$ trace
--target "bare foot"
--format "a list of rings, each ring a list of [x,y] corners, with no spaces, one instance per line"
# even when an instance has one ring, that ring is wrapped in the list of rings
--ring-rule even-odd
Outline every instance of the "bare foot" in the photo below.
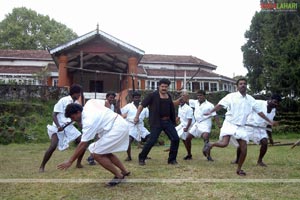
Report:
[[[83,165],[82,164],[78,164],[77,163],[76,168],[83,168]]]
[[[128,176],[132,173],[129,171],[124,171],[126,172],[122,172],[120,173],[124,176]]]
[[[264,163],[262,162],[261,162],[257,162],[257,166],[266,167],[268,166]]]
[[[236,160],[234,160],[229,163],[233,164],[238,164],[238,161]]]

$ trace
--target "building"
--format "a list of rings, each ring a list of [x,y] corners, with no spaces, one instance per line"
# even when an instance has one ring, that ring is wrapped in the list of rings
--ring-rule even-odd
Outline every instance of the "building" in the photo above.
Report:
[[[0,50],[0,81],[4,83],[29,84],[68,87],[74,83],[78,83],[82,85],[87,98],[102,98],[107,91],[114,91],[120,94],[124,99],[127,95],[129,90],[152,90],[156,89],[158,81],[162,78],[167,78],[171,80],[171,90],[186,90],[194,92],[200,89],[210,92],[223,91],[235,92],[235,80],[215,73],[216,66],[198,58],[192,56],[172,55],[163,55],[145,54],[144,51],[114,37],[98,29],[66,43],[47,51],[39,50]]]

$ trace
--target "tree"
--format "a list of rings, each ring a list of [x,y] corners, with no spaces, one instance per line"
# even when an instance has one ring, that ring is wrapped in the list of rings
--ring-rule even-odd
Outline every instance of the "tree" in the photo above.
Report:
[[[299,81],[300,71],[300,13],[298,9],[297,12],[284,11],[284,12],[275,11],[263,12],[265,11],[256,12],[251,22],[250,29],[244,34],[247,41],[242,47],[244,67],[246,67],[248,71],[247,76],[251,91],[255,93],[262,91],[281,93],[283,95],[292,95],[299,96],[300,80]],[[300,1],[298,0],[298,6]]]
[[[24,7],[20,8],[14,8],[10,14],[8,14],[4,20],[0,22],[0,49],[15,49],[24,50],[29,49],[44,50],[48,48],[53,48],[60,44],[64,43],[77,37],[78,35],[64,25],[46,16],[39,14],[32,10]]]

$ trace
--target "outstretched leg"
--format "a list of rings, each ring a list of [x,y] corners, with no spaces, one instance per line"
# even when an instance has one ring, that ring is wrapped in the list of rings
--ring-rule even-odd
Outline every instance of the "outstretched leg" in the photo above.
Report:
[[[117,167],[115,166],[110,157],[111,154],[106,154],[102,155],[98,154],[92,154],[93,158],[104,168],[113,174],[114,174],[114,176],[120,179],[124,178],[123,177],[123,176]]]
[[[124,170],[126,170],[124,166],[123,166],[121,162],[116,156],[111,153],[102,155],[98,154],[92,154],[93,158],[104,168],[113,174],[114,174],[114,176],[112,180],[107,183],[107,186],[114,186],[120,183],[125,177],[125,176],[129,175],[130,172],[127,172],[127,174],[123,174],[123,170],[125,172]],[[120,170],[118,169],[119,167],[122,171],[118,171]]]
[[[131,145],[134,140],[135,139],[131,136],[129,136],[129,143],[127,151],[127,159],[126,157],[125,161],[131,161],[132,160],[131,153]]]
[[[263,138],[260,142],[261,148],[260,146],[260,151],[257,163],[257,165],[265,167],[268,166],[264,163],[263,162],[263,158],[265,155],[267,151],[268,147],[268,142],[267,138]]]
[[[272,132],[270,131],[266,131],[269,139],[270,144],[273,145],[274,145],[274,142],[272,136]],[[267,129],[268,128],[272,129],[272,126],[271,125],[267,125]]]
[[[202,151],[204,156],[206,156],[208,161],[215,161],[211,158],[210,153],[210,151],[207,155],[205,152],[205,149],[208,148],[209,144],[209,133],[205,132],[202,134],[203,141],[204,139],[204,144],[203,149]]]
[[[246,158],[247,154],[247,142],[244,140],[238,139],[240,140],[237,140],[239,144],[240,150],[240,154],[238,162],[238,166],[236,172],[237,174],[241,176],[245,176],[247,174],[242,170],[242,166]]]
[[[231,162],[231,164],[238,164],[238,162],[240,155],[240,151],[241,153],[240,147],[237,147],[236,154],[236,159]]]
[[[79,168],[83,168],[82,164],[81,163],[82,160],[85,152],[84,150],[81,155],[79,155],[78,159],[77,157],[77,162],[76,167]],[[80,135],[77,139],[76,137],[75,143],[78,145],[79,144],[81,140],[81,136]]]
[[[49,147],[45,153],[41,164],[39,170],[39,172],[44,172],[46,163],[48,162],[56,148],[57,148],[58,142],[58,137],[56,133],[52,135],[51,138],[50,146]]]
[[[113,164],[121,170],[121,174],[124,175],[129,175],[130,172],[128,171],[120,160],[116,155],[111,153],[112,154],[108,154],[108,158],[110,159]]]
[[[185,141],[184,142],[185,147],[187,151],[187,156],[184,157],[184,160],[188,160],[192,159],[191,148],[191,142],[194,137],[192,134],[188,133]]]
[[[213,147],[218,147],[223,148],[228,146],[230,139],[231,136],[230,135],[226,135],[222,137],[222,140],[211,144],[209,143],[207,144],[203,150],[203,154],[204,153],[206,157],[210,156],[210,152]]]

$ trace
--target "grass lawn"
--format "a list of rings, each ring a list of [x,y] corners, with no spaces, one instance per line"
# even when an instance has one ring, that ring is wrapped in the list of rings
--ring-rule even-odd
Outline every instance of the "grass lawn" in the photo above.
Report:
[[[163,152],[168,146],[154,146],[149,155],[152,159],[146,161],[146,166],[139,166],[137,162],[137,156],[140,151],[135,145],[132,149],[133,161],[124,163],[132,173],[125,182],[112,188],[105,187],[105,182],[113,178],[111,174],[98,165],[88,166],[86,159],[90,153],[86,152],[83,163],[84,168],[78,169],[73,166],[65,171],[56,170],[56,165],[70,157],[75,147],[62,152],[55,151],[47,165],[44,173],[39,173],[38,169],[44,153],[49,144],[20,144],[0,145],[0,199],[80,199],[84,200],[93,199],[183,199],[300,199],[300,145],[290,150],[290,146],[270,146],[264,160],[268,167],[260,167],[256,166],[257,157],[259,152],[259,145],[248,145],[248,154],[243,168],[247,173],[247,177],[238,177],[235,172],[236,166],[229,163],[235,158],[235,148],[229,146],[223,149],[217,148],[212,149],[212,156],[215,162],[207,162],[201,151],[203,146],[202,139],[193,139],[192,144],[193,160],[187,161],[181,159],[187,154],[181,141],[178,156],[178,166],[167,165],[168,152]],[[284,139],[274,138],[279,144],[295,142],[297,138]],[[126,152],[117,154],[122,161],[126,158]]]

